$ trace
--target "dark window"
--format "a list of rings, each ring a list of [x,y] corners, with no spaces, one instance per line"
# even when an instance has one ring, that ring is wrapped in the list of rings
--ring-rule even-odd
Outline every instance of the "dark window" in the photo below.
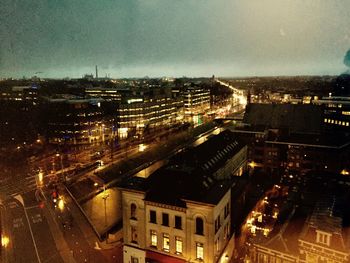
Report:
[[[162,225],[165,226],[169,226],[169,215],[166,213],[162,213]]]
[[[201,235],[203,235],[204,226],[203,221],[203,219],[198,217],[196,219],[196,234]]]
[[[175,216],[175,228],[180,229],[182,229],[182,220],[181,216]]]
[[[131,210],[131,219],[136,219],[136,205],[133,203],[132,203],[130,208]]]
[[[131,227],[131,242],[136,244],[138,243],[137,240],[137,232],[136,227],[132,226]]]
[[[150,210],[150,221],[151,223],[155,223],[156,224],[157,223],[156,216],[156,211]]]
[[[225,218],[229,215],[230,211],[230,203],[227,203],[227,204],[224,209],[224,216]]]
[[[219,215],[215,221],[215,232],[216,234],[219,229],[220,229],[221,225],[220,221],[220,217]]]

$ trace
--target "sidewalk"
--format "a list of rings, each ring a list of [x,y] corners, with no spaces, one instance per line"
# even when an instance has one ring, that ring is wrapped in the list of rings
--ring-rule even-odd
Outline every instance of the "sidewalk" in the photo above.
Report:
[[[63,234],[57,223],[55,219],[55,215],[53,215],[49,207],[48,208],[49,205],[47,200],[45,197],[45,205],[43,211],[49,225],[50,230],[54,238],[55,243],[58,250],[64,262],[69,263],[76,263],[76,262],[66,241],[63,236]]]
[[[71,213],[73,217],[74,221],[78,222],[80,228],[83,234],[85,239],[88,243],[91,248],[100,249],[110,249],[114,248],[118,246],[118,242],[111,243],[107,243],[106,241],[101,242],[96,235],[94,231],[91,227],[91,225],[86,217],[85,217],[77,206],[77,205],[66,190],[66,189],[61,188],[63,189],[60,189],[61,193],[64,193],[67,207],[68,206]]]

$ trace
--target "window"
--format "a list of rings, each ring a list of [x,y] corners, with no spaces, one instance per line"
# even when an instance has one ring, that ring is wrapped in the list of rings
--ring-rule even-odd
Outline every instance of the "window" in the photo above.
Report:
[[[224,228],[224,239],[228,239],[230,235],[230,227],[228,223],[227,223]]]
[[[183,248],[183,241],[181,237],[175,237],[175,241],[176,251],[177,254],[182,254]]]
[[[130,219],[131,218],[132,219],[136,219],[136,206],[133,202],[130,207],[131,215]]]
[[[136,227],[132,226],[131,227],[131,242],[137,244],[137,232]]]
[[[167,252],[169,252],[170,248],[170,243],[169,234],[163,234],[163,250]]]
[[[156,224],[157,223],[156,216],[156,211],[150,210],[150,223],[155,223]]]
[[[162,213],[162,225],[165,226],[169,226],[169,215],[166,213]]]
[[[220,214],[215,221],[215,233],[220,229],[221,225],[220,218]]]
[[[196,259],[199,260],[203,260],[204,256],[204,251],[203,244],[201,243],[196,243]]]
[[[224,216],[225,218],[229,215],[230,211],[230,203],[228,202],[225,207],[224,210]]]
[[[156,247],[157,247],[157,232],[153,230],[151,230],[151,246]]]
[[[182,229],[182,220],[181,216],[175,216],[175,228],[178,229]]]
[[[317,243],[319,243],[324,244],[328,246],[330,245],[330,239],[331,235],[327,233],[319,231],[315,231],[317,232],[317,241],[316,239]]]
[[[137,257],[135,257],[131,256],[131,263],[139,263],[139,261]]]
[[[196,234],[199,235],[203,235],[204,226],[203,225],[203,219],[198,217],[196,219]]]
[[[215,240],[215,245],[214,243],[216,251],[218,252],[220,249],[220,247],[219,238]]]

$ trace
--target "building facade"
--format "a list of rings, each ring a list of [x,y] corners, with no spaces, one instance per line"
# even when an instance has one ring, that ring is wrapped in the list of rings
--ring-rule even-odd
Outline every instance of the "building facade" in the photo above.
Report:
[[[106,141],[114,137],[116,129],[113,118],[104,115],[101,106],[101,102],[102,101],[76,98],[71,98],[67,99],[50,99],[42,106],[45,107],[48,114],[46,114],[48,129],[48,142],[55,144],[88,144]]]
[[[247,148],[233,139],[232,134],[224,132],[197,147],[170,160],[169,165],[158,170],[148,178],[134,178],[120,187],[122,192],[124,244],[124,263],[147,262],[226,262],[233,256],[234,244],[234,234],[231,228],[232,208],[231,200],[232,192],[242,191],[235,184],[235,176],[239,176],[246,168]],[[212,148],[212,154],[205,155],[205,159],[189,160],[182,162],[188,156],[196,156],[196,152],[203,152],[206,147]],[[192,167],[188,164],[192,162]]]
[[[191,116],[201,114],[210,109],[210,91],[206,89],[198,87],[188,87],[183,91],[183,95],[184,109],[185,115]]]
[[[120,138],[125,138],[132,135],[142,136],[145,132],[166,127],[173,125],[177,122],[177,117],[179,113],[178,100],[164,95],[160,95],[152,96],[144,95],[142,96],[130,96],[124,99],[120,104],[117,111],[118,129],[118,134]]]

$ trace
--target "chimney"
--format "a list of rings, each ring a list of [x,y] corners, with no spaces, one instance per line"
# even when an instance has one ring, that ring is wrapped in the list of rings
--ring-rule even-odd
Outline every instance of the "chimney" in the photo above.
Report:
[[[95,68],[96,72],[96,80],[98,77],[98,68],[96,64]]]

